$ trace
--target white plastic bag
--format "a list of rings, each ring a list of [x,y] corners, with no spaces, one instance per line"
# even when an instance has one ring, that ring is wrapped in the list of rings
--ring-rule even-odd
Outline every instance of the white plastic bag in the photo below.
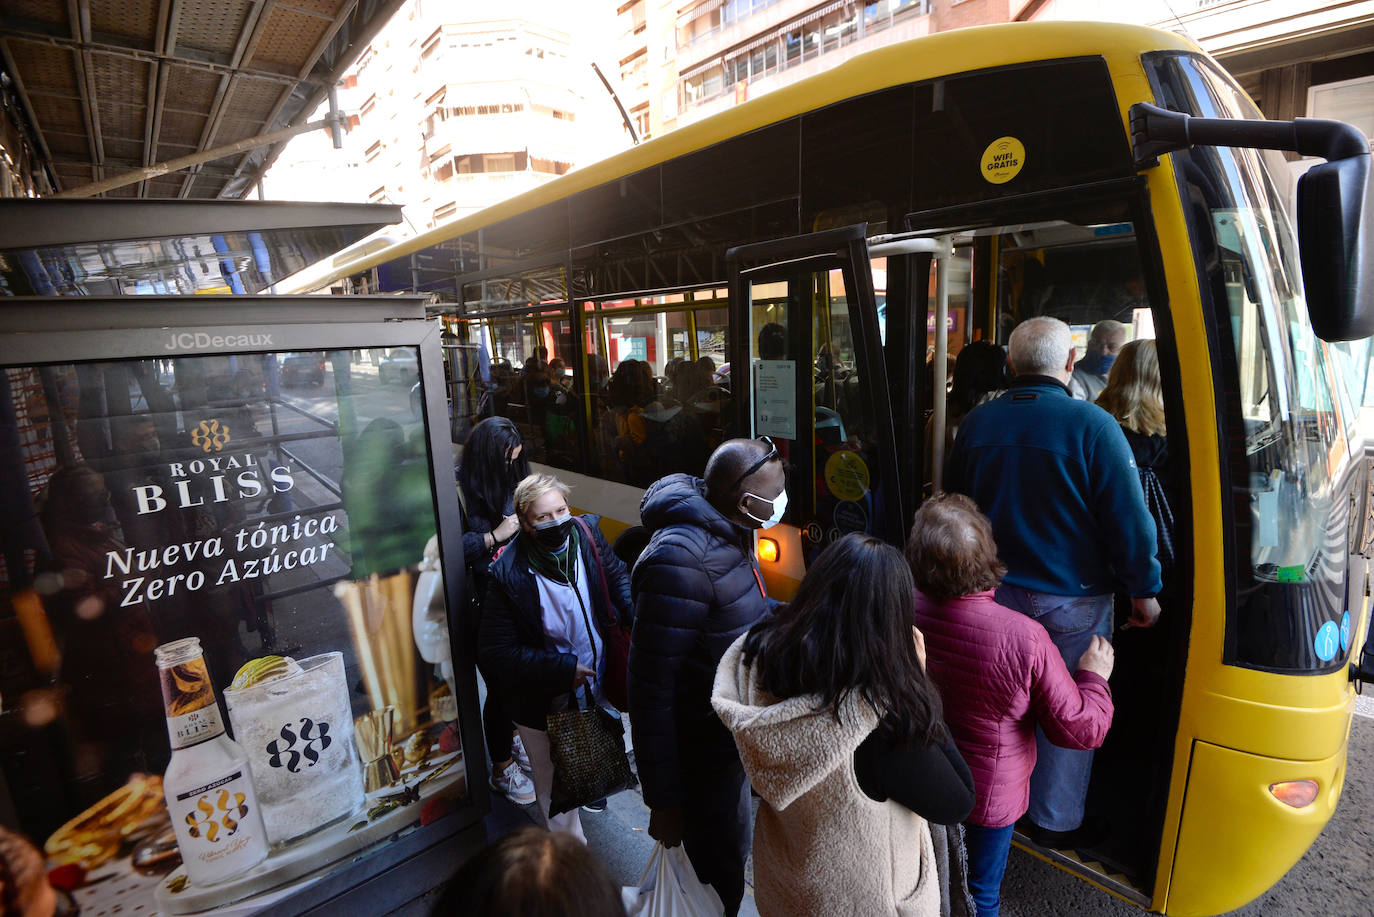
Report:
[[[723,917],[724,906],[715,890],[699,880],[681,844],[670,849],[657,842],[642,875],[638,888],[624,888],[622,895],[628,917]]]

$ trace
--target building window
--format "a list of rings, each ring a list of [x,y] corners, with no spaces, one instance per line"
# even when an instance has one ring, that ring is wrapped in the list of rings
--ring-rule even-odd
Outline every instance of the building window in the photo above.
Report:
[[[1348,80],[1311,86],[1308,91],[1307,117],[1340,120],[1352,124],[1368,137],[1374,136],[1374,76],[1366,76]]]
[[[365,152],[365,160],[368,162],[372,162],[379,156],[382,149],[382,143],[377,141],[367,148]]]
[[[450,202],[437,208],[433,212],[433,222],[437,224],[451,218],[456,214],[457,208],[456,202]]]
[[[385,201],[387,197],[387,189],[385,185],[383,185],[370,193],[368,197],[369,201],[376,203]]]
[[[567,162],[530,157],[530,167],[533,172],[544,174],[562,175],[570,170],[571,164]]]
[[[440,45],[442,40],[442,28],[435,30],[429,37],[424,40],[421,51],[421,57],[426,58],[430,57]]]

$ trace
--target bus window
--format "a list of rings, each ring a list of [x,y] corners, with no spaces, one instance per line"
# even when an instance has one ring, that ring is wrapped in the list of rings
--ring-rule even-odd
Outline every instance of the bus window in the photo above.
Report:
[[[685,299],[681,295],[602,304],[590,322],[587,338],[605,347],[608,381],[595,409],[596,421],[594,444],[602,477],[642,487],[669,473],[703,474],[711,438],[719,438],[719,405],[724,399],[713,394],[715,362],[708,355],[694,356],[692,327],[695,313],[682,307]],[[639,306],[632,311],[619,312],[628,305]],[[645,306],[663,308],[650,312]]]
[[[507,417],[517,425],[531,461],[579,471],[584,465],[578,430],[581,412],[576,389],[577,366],[572,345],[571,324],[564,314],[492,318],[487,325],[492,341],[484,410],[491,415]]]

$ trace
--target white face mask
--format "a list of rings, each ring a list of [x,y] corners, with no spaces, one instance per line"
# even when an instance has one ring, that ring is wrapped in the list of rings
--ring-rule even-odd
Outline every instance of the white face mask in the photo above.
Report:
[[[741,511],[749,518],[758,524],[761,529],[768,529],[780,522],[785,512],[787,505],[787,494],[785,490],[771,501],[748,492],[743,495],[764,503],[769,503],[772,507],[772,514],[766,519],[762,519],[754,515],[741,503]]]

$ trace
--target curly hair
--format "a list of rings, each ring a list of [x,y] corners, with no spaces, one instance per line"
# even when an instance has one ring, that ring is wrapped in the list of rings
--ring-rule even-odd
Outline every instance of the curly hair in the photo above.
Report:
[[[971,499],[964,495],[940,493],[928,499],[916,512],[905,552],[917,588],[932,599],[947,600],[997,588],[1007,569],[999,560],[990,522]]]

